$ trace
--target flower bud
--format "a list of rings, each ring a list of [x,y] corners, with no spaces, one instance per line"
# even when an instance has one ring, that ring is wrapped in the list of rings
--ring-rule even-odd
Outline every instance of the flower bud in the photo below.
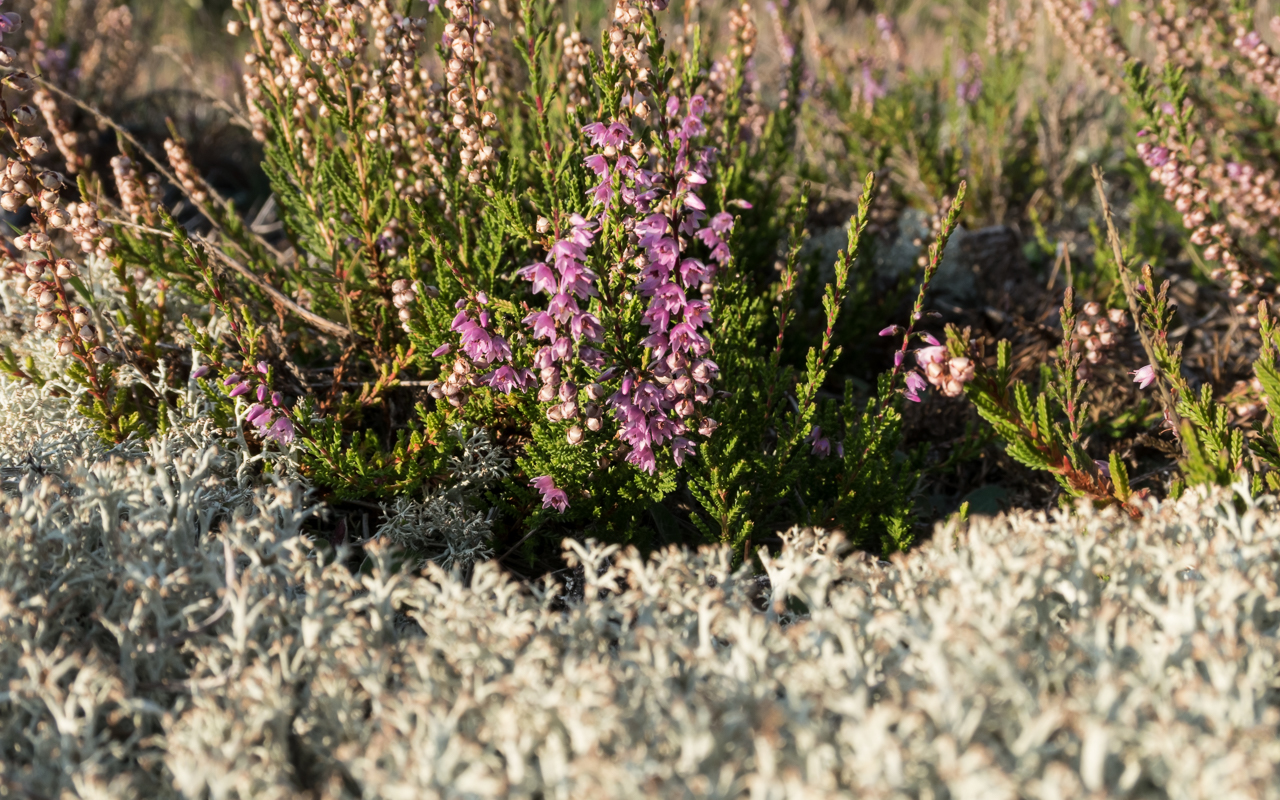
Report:
[[[77,306],[71,309],[71,316],[73,323],[79,326],[87,324],[91,319],[90,310],[83,306]]]
[[[24,126],[32,124],[36,119],[37,114],[35,109],[28,105],[21,105],[12,112],[13,120],[19,125]]]
[[[577,445],[583,440],[584,433],[581,427],[574,425],[566,432],[566,439],[570,445]]]
[[[51,311],[45,311],[37,315],[35,319],[35,327],[42,332],[46,332],[52,329],[57,323],[57,315]]]
[[[57,342],[56,349],[59,356],[69,356],[73,354],[75,350],[75,346],[73,340],[69,337],[64,337]]]
[[[556,395],[556,387],[549,383],[543,385],[539,390],[536,397],[539,402],[544,403],[548,403],[555,399]]]
[[[97,341],[97,332],[95,327],[89,323],[80,327],[78,334],[81,339],[87,341]]]
[[[948,365],[953,378],[961,383],[967,382],[973,378],[975,373],[975,369],[972,361],[966,357],[957,357],[951,359]]]
[[[5,211],[14,212],[21,208],[25,201],[22,196],[14,192],[8,192],[0,196],[0,208],[3,208]]]
[[[57,297],[56,293],[50,289],[46,289],[41,292],[37,300],[37,305],[41,308],[48,308],[52,306],[56,303]]]
[[[588,429],[593,432],[598,432],[602,426],[602,421],[600,417],[596,416],[586,417],[586,424]]]
[[[44,259],[28,262],[25,267],[24,272],[27,278],[32,281],[37,281],[41,279],[45,272],[48,262]]]
[[[601,400],[606,396],[607,391],[600,383],[591,383],[586,389],[588,396],[593,400]]]
[[[411,281],[402,278],[397,280],[392,283],[392,292],[396,294],[400,294],[408,292],[411,287]]]
[[[48,223],[52,228],[59,229],[64,228],[71,223],[71,216],[64,210],[59,208],[55,208],[47,211],[46,218]]]

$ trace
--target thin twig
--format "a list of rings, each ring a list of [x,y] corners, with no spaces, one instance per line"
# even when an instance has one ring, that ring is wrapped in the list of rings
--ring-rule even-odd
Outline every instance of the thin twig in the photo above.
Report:
[[[255,273],[245,265],[223,252],[202,236],[195,239],[206,245],[206,249],[217,256],[220,260],[266,294],[276,304],[283,307],[321,331],[348,340],[359,340],[359,336],[344,326],[321,316],[303,307],[273,286],[263,278]]]
[[[182,191],[182,185],[174,174],[155,157],[128,131],[107,115],[41,77],[36,76],[32,79],[40,86],[71,102],[114,131],[145,157],[159,173],[172,185]],[[202,215],[206,217],[213,226],[221,231],[222,227],[206,205],[187,195],[183,192]],[[231,214],[235,211],[228,200],[220,195],[213,187],[205,183],[205,187],[226,213]],[[247,229],[260,245],[277,257],[281,255],[277,249],[251,229]],[[243,255],[248,256],[236,242],[229,240]]]
[[[215,243],[202,236],[194,236],[195,239],[205,245],[206,249],[260,289],[276,304],[288,310],[321,331],[345,339],[359,339],[358,335],[344,326],[307,310],[246,266],[219,249]],[[133,228],[150,234],[172,239],[173,235],[170,231],[125,220],[112,218],[104,221]]]

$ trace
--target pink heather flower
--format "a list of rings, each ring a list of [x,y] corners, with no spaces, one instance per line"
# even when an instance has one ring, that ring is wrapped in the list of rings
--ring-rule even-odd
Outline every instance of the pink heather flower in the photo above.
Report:
[[[280,392],[274,392],[271,397],[271,401],[274,406],[278,407],[282,405],[282,396]]]
[[[821,458],[825,458],[830,454],[831,446],[829,439],[822,436],[822,429],[815,425],[812,429],[807,439],[812,445],[811,454]]]
[[[1156,380],[1156,373],[1152,365],[1148,365],[1130,373],[1134,378],[1134,382],[1138,384],[1140,389],[1145,390]]]
[[[940,346],[940,343],[935,337],[928,333],[923,333],[922,338],[927,344],[931,346],[936,347]]]
[[[268,432],[264,435],[263,439],[273,440],[283,445],[288,445],[295,439],[295,429],[293,424],[289,418],[282,416],[273,424]]]
[[[672,452],[677,466],[682,466],[687,455],[695,452],[696,449],[694,443],[683,437],[676,436],[673,441]]]
[[[203,365],[194,370],[190,376],[194,379],[201,379],[207,377],[212,371],[212,367],[207,365]]]
[[[259,403],[260,403],[265,401],[267,394],[267,387],[265,384],[261,384],[257,387],[256,396]]]
[[[229,397],[237,397],[246,394],[250,391],[250,386],[248,382],[241,382],[232,389],[229,393]]]
[[[918,364],[923,367],[931,363],[941,363],[947,360],[947,352],[945,348],[938,345],[922,348],[915,352],[915,356]]]
[[[235,384],[241,380],[240,374],[233,372],[223,380],[223,386],[229,386]]]
[[[1109,479],[1111,476],[1109,464],[1104,461],[1095,459],[1094,462],[1095,465],[1103,476]]]
[[[902,328],[897,325],[891,325],[881,330],[878,335],[884,337],[896,335],[902,332]]]
[[[451,352],[452,346],[448,342],[438,347],[432,352],[431,357],[436,358],[446,355]]]
[[[535,294],[544,291],[550,294],[554,294],[558,282],[554,273],[549,265],[545,263],[539,262],[525,267],[516,272],[518,276],[533,283],[532,290]]]
[[[480,379],[486,383],[492,388],[505,394],[509,394],[513,389],[522,387],[522,382],[516,370],[509,366],[503,366]]]
[[[250,407],[245,416],[245,421],[256,426],[259,425],[259,420],[265,415],[270,418],[271,414],[270,410],[260,403],[255,403]]]
[[[919,393],[923,391],[927,388],[927,383],[923,377],[918,373],[914,371],[910,371],[905,375],[906,389],[904,393],[908,400],[915,402],[920,402]]]
[[[269,370],[269,364],[265,361],[259,361],[256,367],[257,371],[265,376]]]
[[[567,494],[555,486],[554,480],[551,476],[545,475],[531,480],[530,485],[542,494],[543,502],[543,508],[555,508],[559,513],[563,513],[568,506]]]

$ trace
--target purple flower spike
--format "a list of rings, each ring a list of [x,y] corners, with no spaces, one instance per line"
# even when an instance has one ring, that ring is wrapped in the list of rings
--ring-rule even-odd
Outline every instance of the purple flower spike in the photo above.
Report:
[[[563,513],[568,506],[567,494],[562,490],[556,487],[552,477],[543,475],[531,481],[530,485],[535,488],[543,495],[543,508],[555,508],[559,513]]]
[[[250,391],[250,386],[248,382],[241,382],[232,389],[229,393],[229,397],[237,397],[245,394]]]
[[[191,377],[194,379],[201,379],[207,377],[212,371],[212,367],[207,365],[199,367],[191,373]]]

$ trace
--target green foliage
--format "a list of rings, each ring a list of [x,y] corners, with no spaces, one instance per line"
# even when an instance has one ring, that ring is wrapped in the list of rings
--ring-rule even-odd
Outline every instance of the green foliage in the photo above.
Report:
[[[1131,503],[1134,493],[1129,486],[1127,471],[1117,452],[1111,452],[1105,465],[1093,461],[1083,447],[1081,428],[1089,407],[1083,399],[1083,386],[1076,376],[1081,362],[1080,350],[1071,344],[1076,323],[1073,290],[1067,289],[1061,312],[1063,342],[1052,368],[1048,368],[1043,390],[1033,394],[1026,383],[1011,377],[1009,342],[999,343],[994,370],[979,363],[973,379],[965,387],[965,394],[1003,442],[1008,456],[1031,469],[1050,472],[1066,495],[1088,499],[1099,507],[1118,505],[1136,517],[1139,513]],[[968,350],[967,337],[950,325],[947,331],[947,348],[954,357],[964,357]]]

